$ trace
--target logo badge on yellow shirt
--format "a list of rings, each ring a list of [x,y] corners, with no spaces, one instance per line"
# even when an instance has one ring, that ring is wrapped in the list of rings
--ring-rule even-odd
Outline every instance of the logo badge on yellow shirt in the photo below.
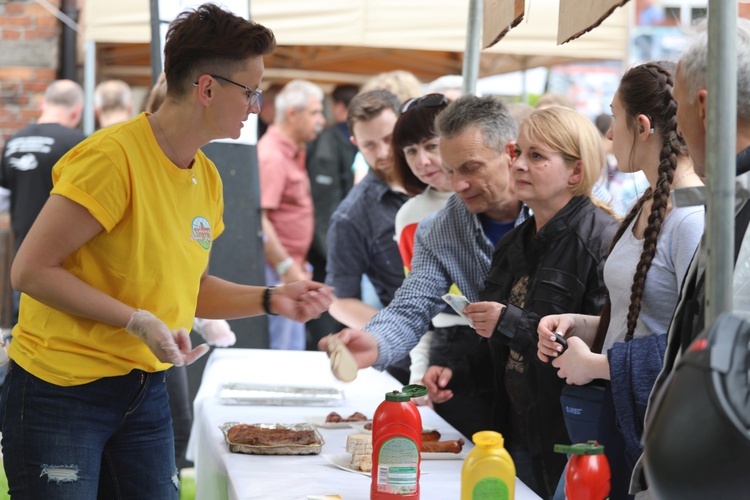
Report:
[[[201,247],[207,250],[210,248],[212,240],[210,223],[206,218],[198,216],[194,218],[192,222],[192,228],[191,241],[197,241]]]

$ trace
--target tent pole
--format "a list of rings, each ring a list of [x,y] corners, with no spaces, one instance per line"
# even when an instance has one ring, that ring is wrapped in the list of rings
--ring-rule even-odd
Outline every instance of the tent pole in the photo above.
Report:
[[[732,293],[734,253],[734,216],[736,161],[737,75],[736,44],[737,22],[737,3],[718,0],[710,0],[708,20],[708,64],[707,83],[708,95],[706,155],[706,182],[708,190],[708,205],[710,209],[707,213],[705,240],[707,245],[706,272],[706,303],[705,326],[710,326],[722,312],[732,310]]]
[[[463,84],[462,88],[463,94],[476,94],[476,89],[478,77],[479,63],[482,35],[483,0],[470,0],[469,9],[469,16],[467,26],[466,47],[464,55],[462,73],[463,71]]]
[[[159,7],[159,0],[150,0],[150,14],[151,36],[150,48],[152,76],[152,85],[155,85],[162,70],[162,59],[161,38],[160,27],[161,23]]]
[[[83,123],[83,133],[87,136],[93,133],[95,128],[95,118],[93,106],[96,81],[96,42],[93,40],[86,40],[85,44],[84,59],[84,100]]]

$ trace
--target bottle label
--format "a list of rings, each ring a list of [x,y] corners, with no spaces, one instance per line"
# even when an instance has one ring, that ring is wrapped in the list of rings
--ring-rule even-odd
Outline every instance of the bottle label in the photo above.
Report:
[[[378,457],[377,482],[377,490],[381,492],[404,495],[416,493],[417,489],[418,477],[419,451],[414,441],[406,438],[393,438],[386,441],[381,445]]]
[[[509,491],[505,482],[498,478],[485,478],[478,481],[475,485],[471,495],[472,500],[509,500]]]

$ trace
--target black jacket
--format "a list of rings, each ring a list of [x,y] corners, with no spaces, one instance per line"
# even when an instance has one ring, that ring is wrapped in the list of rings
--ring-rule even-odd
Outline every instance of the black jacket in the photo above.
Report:
[[[308,255],[308,260],[313,266],[314,280],[324,282],[327,256],[327,234],[331,216],[352,187],[354,175],[352,166],[356,153],[356,148],[347,139],[338,125],[334,125],[323,130],[315,140],[307,145],[306,166],[310,180],[311,194],[313,200],[315,219],[313,238]]]
[[[566,455],[553,453],[554,443],[569,443],[560,402],[560,394],[565,382],[557,376],[555,368],[537,361],[537,326],[541,317],[552,314],[575,313],[598,315],[606,300],[603,270],[606,255],[619,223],[615,218],[595,206],[588,197],[580,196],[574,198],[539,231],[534,248],[529,248],[535,229],[535,221],[532,217],[506,235],[497,246],[484,291],[480,295],[481,300],[501,302],[506,306],[492,337],[485,342],[485,348],[474,352],[485,360],[473,359],[471,364],[477,368],[483,366],[489,356],[493,367],[496,399],[495,413],[498,429],[510,442],[523,446],[532,456],[535,476],[540,488],[551,498],[566,463]],[[510,347],[524,356],[524,379],[527,389],[534,396],[526,414],[527,438],[525,442],[513,436],[509,424],[509,401],[504,382],[505,366]],[[529,278],[523,309],[507,303],[507,299],[514,283],[527,274]]]

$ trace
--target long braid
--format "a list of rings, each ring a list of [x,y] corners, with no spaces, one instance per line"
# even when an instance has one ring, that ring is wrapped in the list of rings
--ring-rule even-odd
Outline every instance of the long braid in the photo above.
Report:
[[[651,212],[648,219],[648,225],[644,232],[644,240],[642,253],[633,278],[627,324],[626,341],[632,339],[641,309],[641,304],[646,278],[656,252],[657,239],[661,231],[668,204],[669,191],[672,183],[678,157],[684,153],[684,144],[677,133],[676,112],[677,104],[672,95],[673,80],[671,73],[657,64],[646,64],[641,67],[650,72],[658,82],[658,86],[665,90],[662,94],[663,104],[663,111],[659,113],[654,113],[653,126],[659,129],[663,138],[663,143],[660,154],[660,162],[657,181],[651,197],[652,201]]]
[[[678,157],[686,154],[685,144],[676,132],[676,102],[672,96],[674,63],[668,62],[644,64],[631,69],[623,76],[618,92],[627,115],[629,128],[634,130],[637,126],[637,115],[646,113],[651,118],[652,126],[660,132],[663,138],[656,188],[647,190],[633,206],[617,230],[610,248],[610,252],[628,229],[647,201],[652,200],[651,213],[648,220],[648,226],[644,232],[644,241],[642,253],[634,275],[631,290],[631,302],[628,310],[626,341],[632,339],[641,309],[641,301],[647,275],[656,252],[656,246],[666,211],[669,193]],[[609,326],[611,303],[607,302],[602,312],[592,351],[600,352]]]

